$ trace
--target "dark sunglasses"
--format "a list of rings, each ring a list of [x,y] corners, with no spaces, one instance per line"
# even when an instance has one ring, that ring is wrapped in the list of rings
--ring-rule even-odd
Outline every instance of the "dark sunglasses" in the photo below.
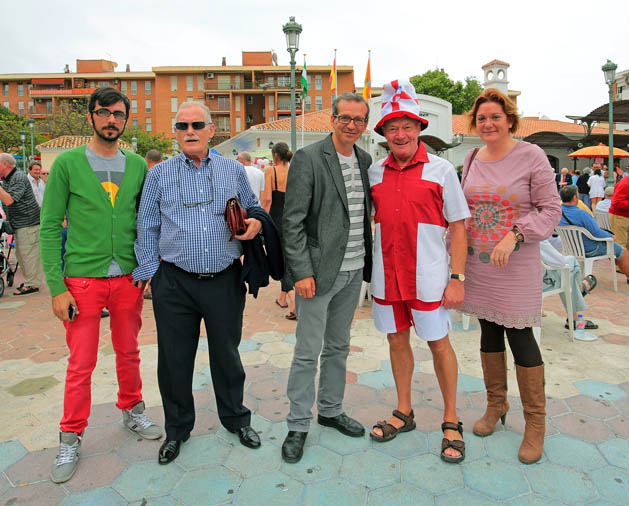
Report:
[[[113,112],[108,109],[104,108],[101,108],[94,111],[93,112],[93,113],[102,118],[109,118],[110,115],[113,115],[116,120],[123,120],[127,119],[127,116],[125,112],[121,111],[115,111]]]
[[[205,128],[205,126],[210,123],[208,123],[201,121],[194,121],[190,123],[186,122],[176,122],[175,125],[175,129],[181,131],[187,131],[189,127],[190,124],[194,130],[201,130]]]

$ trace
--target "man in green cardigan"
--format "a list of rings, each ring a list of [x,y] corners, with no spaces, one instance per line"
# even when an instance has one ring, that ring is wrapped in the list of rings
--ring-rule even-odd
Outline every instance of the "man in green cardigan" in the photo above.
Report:
[[[144,282],[136,282],[130,274],[137,264],[134,252],[137,208],[148,164],[139,156],[119,147],[118,140],[126,126],[130,106],[128,98],[112,87],[97,89],[89,98],[88,119],[95,133],[88,145],[72,149],[58,156],[52,166],[42,207],[40,238],[41,260],[52,297],[53,311],[66,327],[66,339],[70,352],[65,384],[64,413],[60,425],[60,448],[51,470],[51,481],[59,483],[69,480],[75,472],[78,462],[82,437],[87,426],[91,403],[91,375],[97,360],[101,310],[107,306],[110,312],[111,338],[116,357],[116,367],[119,389],[116,406],[122,410],[124,427],[146,439],[159,439],[163,430],[147,418],[141,392],[140,361],[137,337],[141,327]],[[67,217],[68,231],[63,273],[61,267],[61,233],[63,217]]]

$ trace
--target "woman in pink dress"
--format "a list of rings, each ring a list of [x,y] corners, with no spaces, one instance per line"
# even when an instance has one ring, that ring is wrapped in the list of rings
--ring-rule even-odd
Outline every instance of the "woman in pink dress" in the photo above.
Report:
[[[539,347],[533,336],[532,327],[541,324],[542,274],[539,242],[549,237],[561,218],[561,207],[556,188],[554,173],[543,150],[535,145],[513,139],[510,135],[518,129],[519,117],[515,104],[497,89],[487,89],[477,98],[469,116],[470,130],[475,130],[486,145],[467,154],[463,169],[462,184],[472,216],[466,224],[468,239],[468,257],[466,271],[465,301],[460,311],[478,316],[481,328],[481,361],[487,393],[487,408],[484,416],[474,424],[474,433],[479,436],[490,436],[499,418],[504,423],[509,406],[507,399],[506,352],[504,340],[505,331],[515,361],[517,377],[526,425],[524,437],[518,453],[520,461],[530,464],[541,458],[545,428],[544,367]]]

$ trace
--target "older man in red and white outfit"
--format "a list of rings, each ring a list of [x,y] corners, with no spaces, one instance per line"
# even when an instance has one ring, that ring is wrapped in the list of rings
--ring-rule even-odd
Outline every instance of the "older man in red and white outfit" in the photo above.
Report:
[[[433,356],[434,366],[444,401],[442,459],[449,462],[461,462],[465,455],[465,446],[462,440],[462,426],[456,414],[457,360],[447,336],[452,323],[449,310],[462,304],[464,296],[464,274],[467,250],[464,220],[470,213],[453,166],[446,160],[428,153],[418,135],[429,124],[420,114],[419,102],[413,87],[407,80],[395,80],[383,87],[381,119],[374,129],[386,138],[390,151],[388,157],[373,164],[368,171],[375,212],[375,248],[371,290],[374,298],[373,314],[376,327],[388,337],[392,367],[398,396],[398,405],[390,420],[377,422],[370,436],[377,441],[390,441],[397,433],[415,429],[414,414],[411,405],[411,383],[414,361],[410,340],[410,327],[414,325],[416,334],[427,342]],[[452,257],[450,274],[445,238],[448,229],[451,237]]]

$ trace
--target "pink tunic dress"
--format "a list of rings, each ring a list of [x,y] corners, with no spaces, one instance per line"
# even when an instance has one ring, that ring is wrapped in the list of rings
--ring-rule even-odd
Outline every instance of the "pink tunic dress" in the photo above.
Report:
[[[539,242],[549,237],[561,218],[561,206],[556,187],[554,173],[543,150],[535,145],[520,140],[505,158],[491,162],[481,161],[476,157],[462,180],[463,188],[472,216],[466,222],[468,245],[464,305],[458,310],[510,328],[522,328],[541,325],[542,273]],[[497,267],[490,264],[490,257],[494,247],[516,225],[524,236],[524,242],[517,244],[505,267]],[[471,152],[466,157],[464,167],[468,165]]]

